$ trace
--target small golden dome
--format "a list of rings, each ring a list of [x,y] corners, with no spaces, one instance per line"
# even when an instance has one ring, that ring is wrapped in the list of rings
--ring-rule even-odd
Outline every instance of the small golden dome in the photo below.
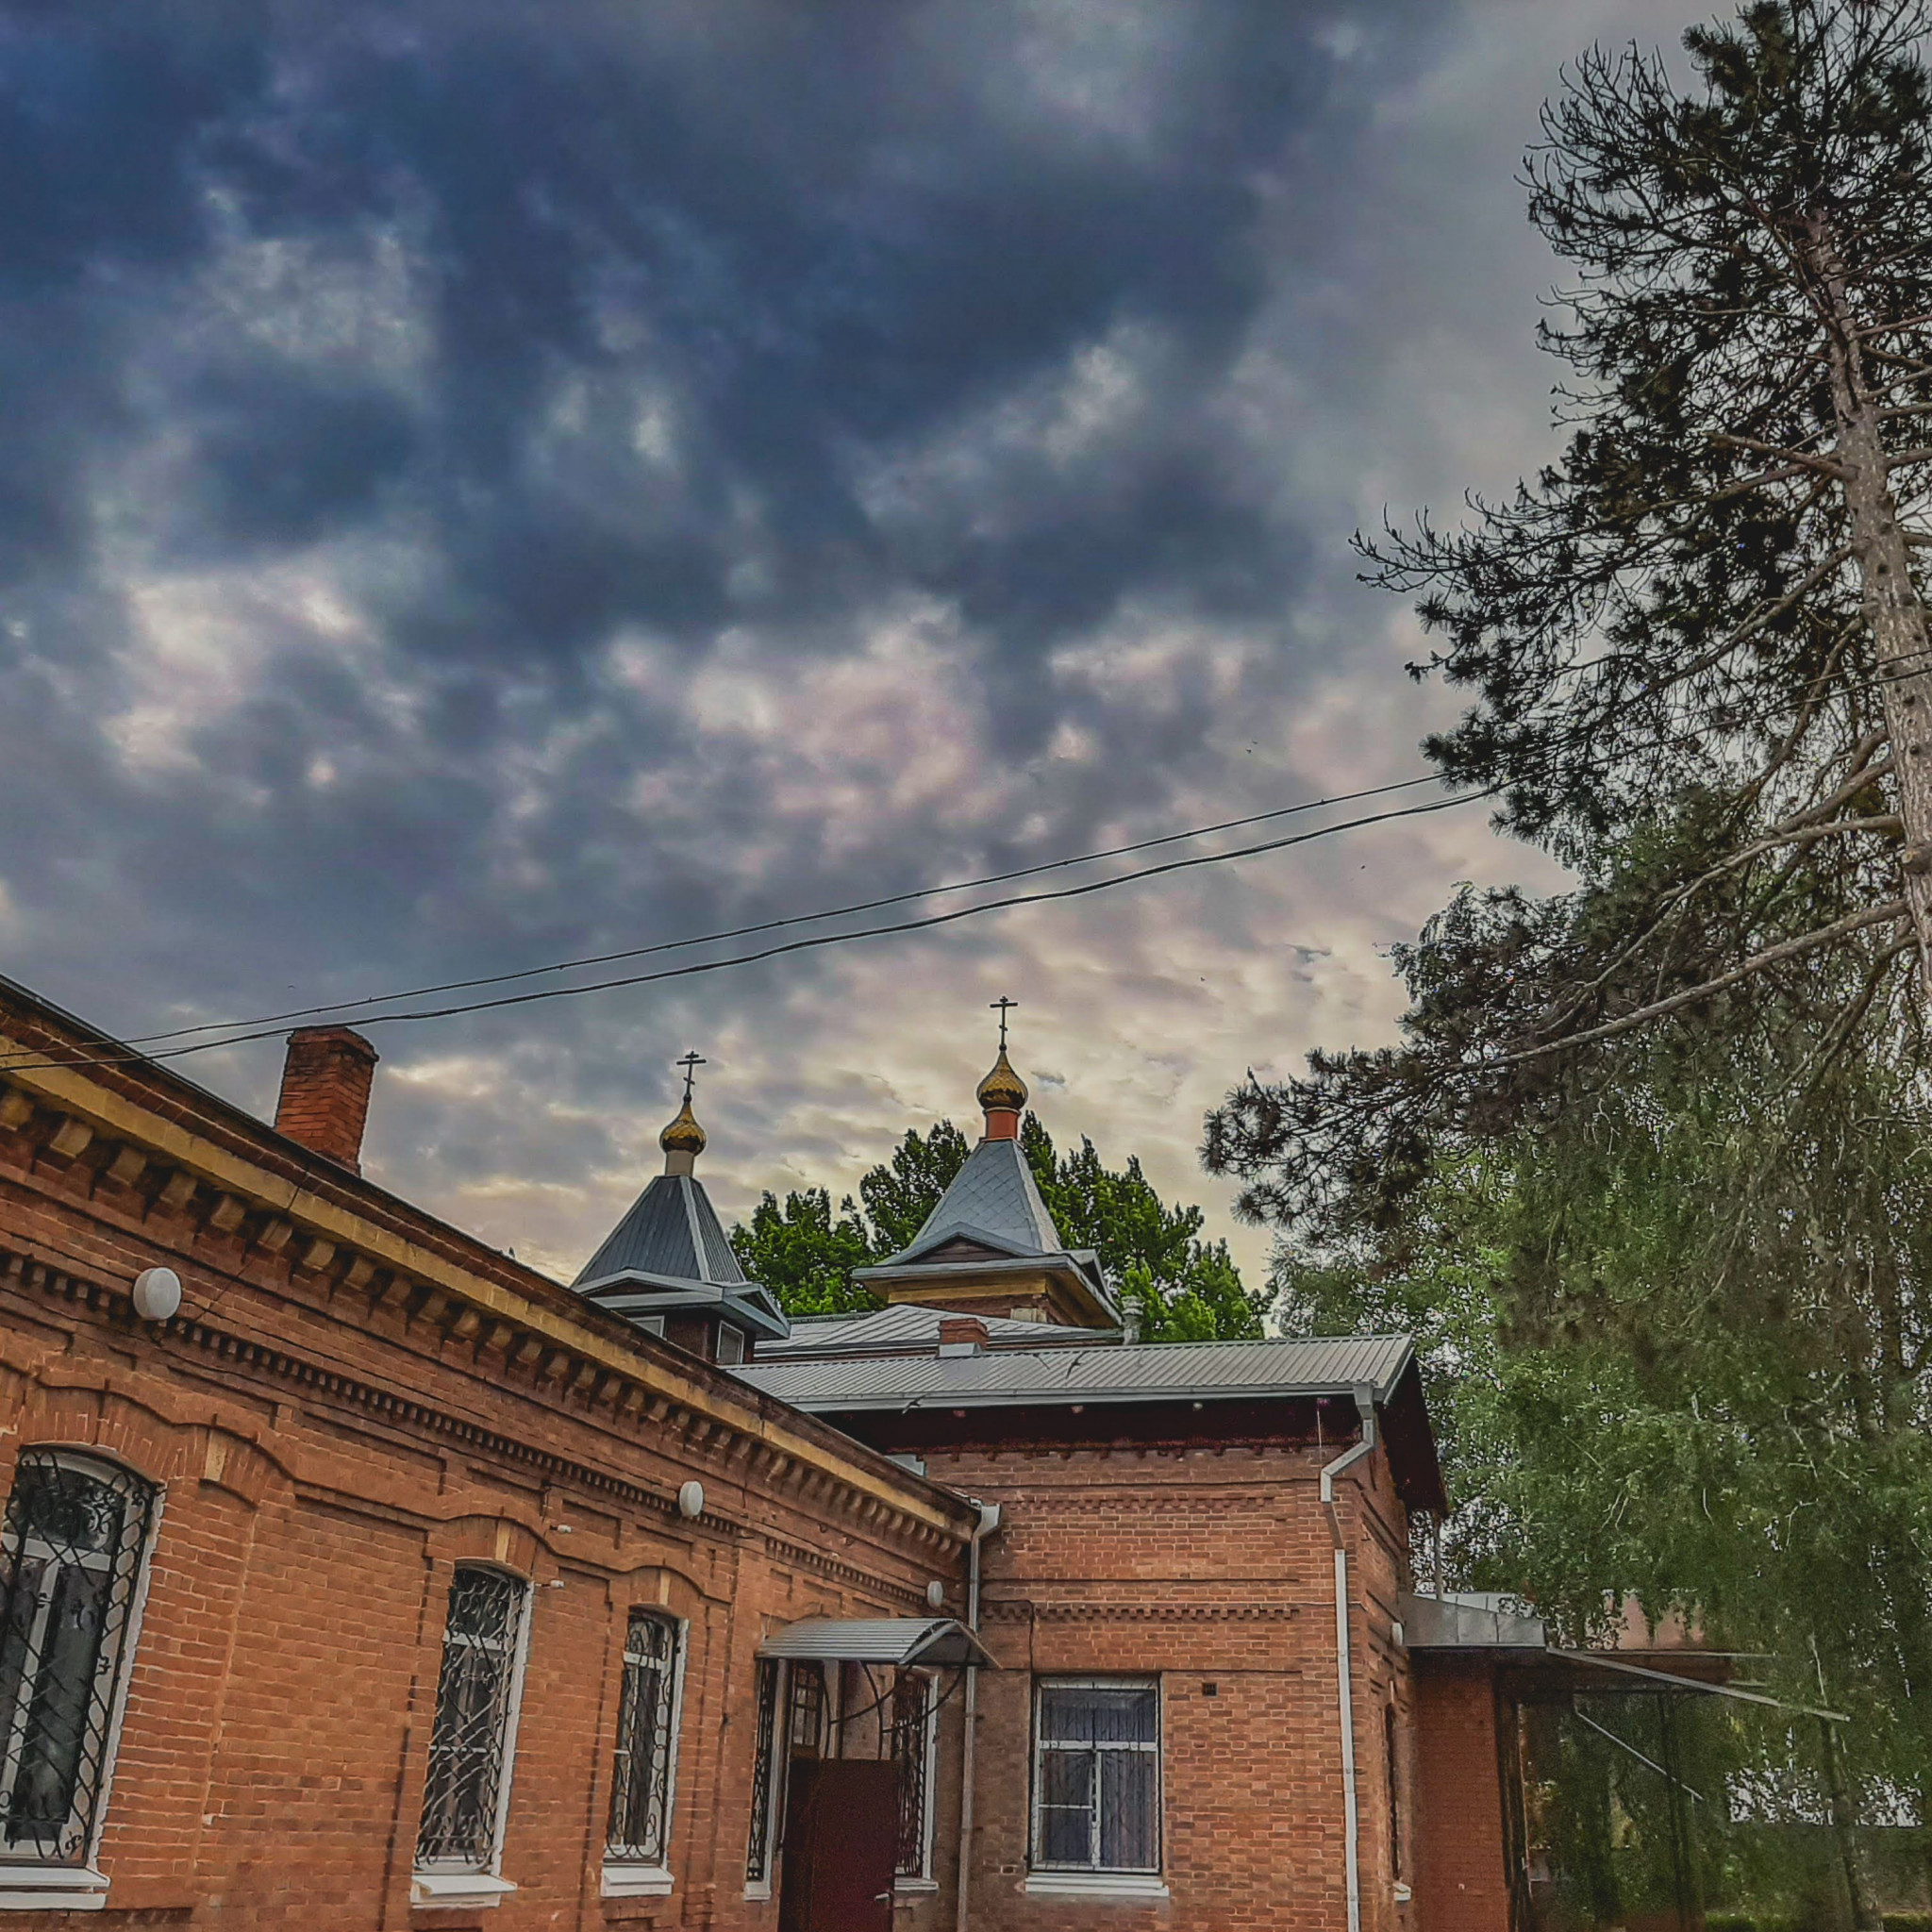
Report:
[[[1029,1091],[1012,1067],[1003,1046],[992,1068],[977,1086],[976,1096],[982,1109],[1021,1111],[1026,1106]]]
[[[659,1137],[660,1147],[668,1154],[684,1153],[694,1157],[703,1151],[707,1143],[707,1136],[692,1113],[691,1099],[688,1094],[677,1115],[661,1131]]]

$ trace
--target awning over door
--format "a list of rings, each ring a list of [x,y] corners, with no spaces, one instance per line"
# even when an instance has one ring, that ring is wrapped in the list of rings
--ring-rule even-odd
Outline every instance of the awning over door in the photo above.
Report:
[[[801,1661],[847,1662],[895,1667],[938,1666],[997,1668],[989,1653],[966,1625],[952,1618],[810,1619],[798,1621],[768,1636],[758,1648],[760,1657]]]

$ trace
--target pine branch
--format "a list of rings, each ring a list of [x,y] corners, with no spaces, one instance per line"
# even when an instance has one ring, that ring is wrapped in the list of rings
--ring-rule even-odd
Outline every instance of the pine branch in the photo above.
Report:
[[[1909,909],[1902,897],[1769,948],[1713,979],[1575,1035],[1502,1055],[1485,1064],[1490,1067],[1508,1066],[1613,1038],[1722,992],[1768,968],[1830,945],[1870,926],[1904,918]]]

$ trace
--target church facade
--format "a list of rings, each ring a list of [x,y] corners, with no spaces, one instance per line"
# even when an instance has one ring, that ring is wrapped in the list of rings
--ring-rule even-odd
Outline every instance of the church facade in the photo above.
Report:
[[[1093,1256],[1065,1247],[1018,1150],[1024,1090],[1003,1053],[980,1091],[986,1133],[917,1239],[869,1274],[875,1312],[793,1323],[738,1266],[696,1172],[704,1141],[690,1094],[663,1138],[665,1165],[568,1289],[375,1188],[356,1168],[376,1057],[346,1029],[310,1029],[292,1040],[275,1126],[264,1124],[16,987],[0,987],[0,1909],[19,1923],[387,1928],[664,1926],[856,1932],[1120,1926],[1492,1932],[1523,1924],[1509,1815],[1498,1634],[1414,1596],[1412,1526],[1443,1502],[1412,1351],[1404,1337],[1168,1345],[1135,1340]]]

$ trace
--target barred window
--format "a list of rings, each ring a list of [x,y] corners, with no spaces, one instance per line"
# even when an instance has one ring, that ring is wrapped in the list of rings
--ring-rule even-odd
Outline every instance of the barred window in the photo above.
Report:
[[[525,1627],[528,1588],[522,1580],[484,1566],[458,1566],[451,1585],[416,1859],[418,1866],[489,1872],[499,1854]]]
[[[891,1710],[891,1751],[897,1774],[896,1789],[898,1808],[895,1874],[901,1877],[929,1877],[932,1830],[932,1767],[936,1713],[933,1678],[918,1672],[900,1672],[895,1675]]]
[[[1158,1873],[1160,1859],[1159,1697],[1158,1681],[1149,1679],[1041,1679],[1036,1688],[1033,1845],[1032,1861],[1037,1869]]]
[[[770,1873],[776,1754],[776,1720],[782,1667],[777,1661],[765,1660],[758,1663],[757,1716],[751,1812],[747,1858],[747,1883],[758,1886],[768,1880]]]
[[[630,1613],[626,1636],[607,1856],[611,1859],[661,1865],[668,1854],[682,1655],[679,1624],[673,1619],[644,1609]]]
[[[99,1824],[120,1695],[129,1663],[139,1587],[158,1497],[157,1489],[118,1467],[60,1452],[29,1449],[20,1456],[0,1537],[0,1810],[5,1810],[0,1859],[84,1863]]]

